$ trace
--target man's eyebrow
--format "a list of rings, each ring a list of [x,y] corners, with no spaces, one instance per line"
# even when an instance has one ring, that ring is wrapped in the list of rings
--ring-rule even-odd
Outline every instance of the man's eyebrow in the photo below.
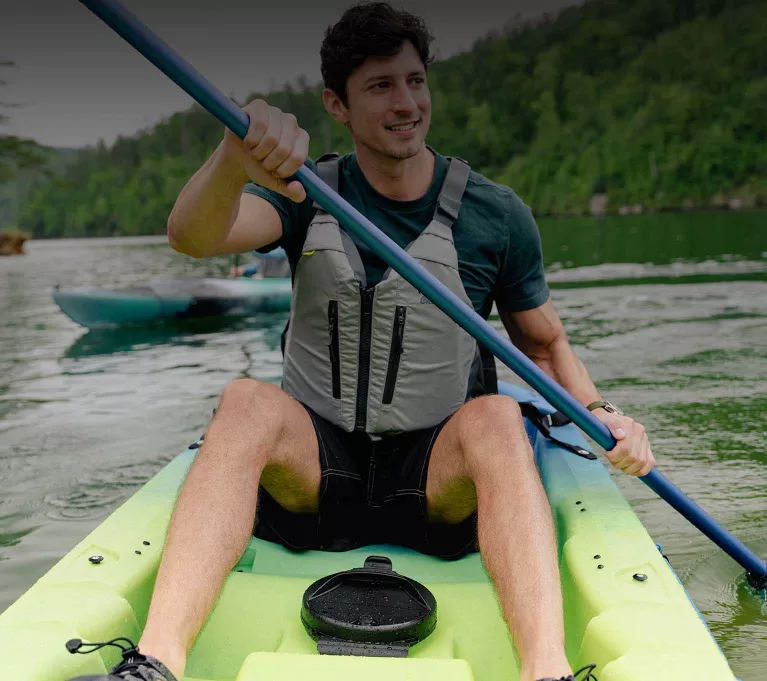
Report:
[[[375,74],[367,78],[363,83],[365,85],[372,83],[372,82],[386,79],[390,79],[394,76],[388,73],[378,73],[380,74]],[[419,69],[408,74],[408,78],[415,76],[425,76],[426,72],[422,69]]]

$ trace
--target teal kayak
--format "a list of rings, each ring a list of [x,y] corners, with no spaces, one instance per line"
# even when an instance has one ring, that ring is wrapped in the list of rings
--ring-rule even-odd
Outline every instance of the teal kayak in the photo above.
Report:
[[[236,279],[188,278],[173,280],[152,282],[145,285],[118,289],[88,288],[56,289],[53,294],[54,300],[63,312],[80,325],[91,328],[146,324],[157,320],[182,319],[230,315],[245,315],[259,312],[286,311],[290,308],[291,278]]]
[[[313,551],[297,553],[254,537],[228,578],[214,610],[191,651],[185,681],[393,681],[518,681],[520,673],[512,642],[479,554],[472,554],[455,561],[445,561],[399,547],[382,545],[336,553]],[[526,420],[527,430],[556,522],[564,604],[567,655],[575,668],[595,662],[598,681],[735,681],[729,665],[672,569],[601,463],[575,455],[563,444],[584,448],[588,445],[574,425],[551,425],[552,440]],[[102,674],[119,660],[117,650],[107,647],[91,655],[71,655],[64,646],[68,640],[105,641],[122,635],[137,641],[144,625],[165,536],[178,490],[200,444],[195,442],[83,540],[0,617],[0,656],[4,678],[22,681],[63,681],[81,674]],[[408,645],[402,656],[323,654],[323,640],[312,630],[314,613],[307,614],[307,602],[316,598],[319,580],[360,567],[375,555],[375,565],[389,559],[394,570],[424,586],[436,603],[426,627]],[[503,384],[502,391],[548,415],[555,410],[529,390]],[[354,607],[358,623],[374,619],[365,600],[357,600]],[[320,595],[330,599],[332,588]]]

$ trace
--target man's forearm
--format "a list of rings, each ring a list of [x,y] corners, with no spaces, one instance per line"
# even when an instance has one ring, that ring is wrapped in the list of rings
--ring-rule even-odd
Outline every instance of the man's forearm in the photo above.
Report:
[[[562,338],[555,341],[542,352],[531,357],[536,364],[551,377],[555,380],[576,399],[584,405],[600,399],[600,395],[581,360],[577,356],[566,338]]]
[[[240,164],[225,153],[222,144],[188,182],[179,195],[168,221],[168,239],[173,248],[193,257],[199,258],[213,255],[226,238],[238,214],[240,197],[247,178]]]

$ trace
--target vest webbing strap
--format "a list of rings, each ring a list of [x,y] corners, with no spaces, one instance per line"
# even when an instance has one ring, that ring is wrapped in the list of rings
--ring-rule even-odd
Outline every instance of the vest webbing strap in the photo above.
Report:
[[[577,455],[583,458],[591,460],[597,459],[596,455],[590,451],[582,447],[561,440],[555,437],[551,433],[551,428],[561,427],[572,422],[566,415],[558,411],[550,414],[545,414],[532,404],[528,402],[520,402],[519,406],[522,413],[544,436],[556,444]]]
[[[449,227],[453,224],[458,217],[462,199],[467,183],[470,171],[469,165],[457,158],[451,158],[447,174],[438,198],[434,219]]]

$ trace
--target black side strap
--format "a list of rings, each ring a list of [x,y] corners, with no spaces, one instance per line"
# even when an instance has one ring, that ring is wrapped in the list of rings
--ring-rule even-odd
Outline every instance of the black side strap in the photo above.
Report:
[[[560,427],[571,423],[571,419],[562,413],[558,411],[551,414],[545,414],[539,410],[531,403],[519,402],[521,413],[546,437],[556,444],[581,457],[590,460],[596,460],[598,457],[588,449],[562,441],[551,435],[551,428],[556,427]]]

